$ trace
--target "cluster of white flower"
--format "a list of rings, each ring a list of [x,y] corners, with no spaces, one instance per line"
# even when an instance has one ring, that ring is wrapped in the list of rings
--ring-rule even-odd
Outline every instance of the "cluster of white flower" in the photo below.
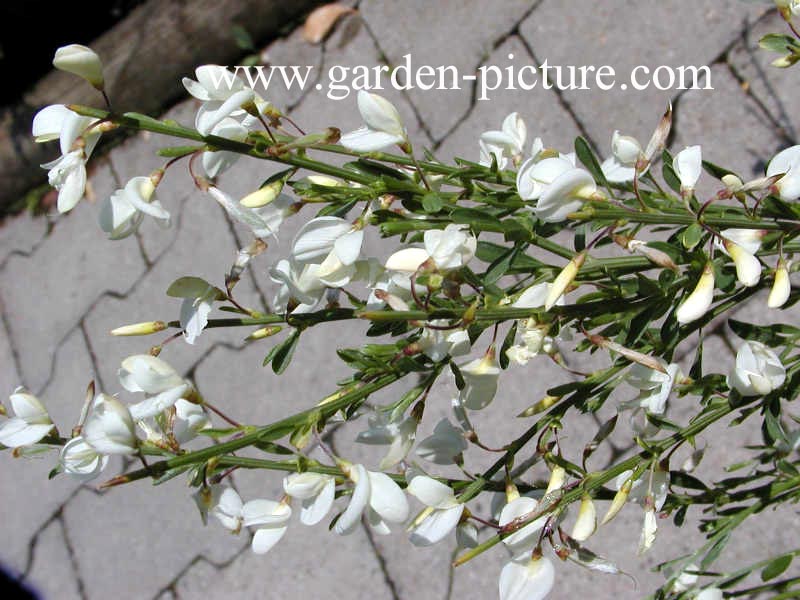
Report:
[[[466,224],[439,221],[383,260],[365,255],[365,235],[374,215],[388,211],[397,198],[384,192],[366,195],[364,209],[355,220],[324,213],[306,221],[293,238],[288,256],[278,259],[268,272],[276,287],[271,312],[295,319],[336,304],[340,295],[356,298],[355,282],[368,299],[359,303],[369,311],[412,312],[427,308],[437,293],[460,299],[465,284],[479,292],[477,302],[454,324],[452,318],[408,319],[413,333],[393,361],[419,355],[439,367],[449,364],[459,390],[451,402],[453,420],[441,418],[430,436],[416,442],[422,411],[408,405],[354,410],[347,419],[368,415],[369,427],[357,435],[358,442],[389,447],[375,471],[336,456],[319,440],[331,461],[284,477],[282,498],[245,500],[219,476],[192,478],[198,489],[194,496],[204,522],[210,513],[232,534],[251,527],[253,552],[267,553],[286,533],[297,500],[302,525],[317,525],[332,511],[337,497],[350,496],[347,504],[335,518],[331,529],[342,536],[353,532],[363,519],[377,535],[389,534],[391,525],[407,525],[412,545],[435,545],[454,533],[460,548],[476,548],[481,540],[475,522],[493,526],[511,554],[499,577],[500,600],[544,599],[555,583],[555,566],[541,548],[548,540],[560,558],[566,557],[633,500],[645,511],[638,552],[646,552],[656,540],[657,516],[667,498],[671,475],[654,459],[617,475],[615,497],[599,525],[592,488],[579,490],[580,505],[569,536],[559,527],[569,516],[561,498],[582,483],[558,453],[547,460],[551,475],[546,489],[519,490],[509,473],[493,521],[475,516],[455,480],[428,474],[410,457],[411,453],[432,465],[464,467],[464,455],[471,443],[483,449],[467,412],[486,409],[496,398],[503,364],[525,365],[540,355],[565,365],[561,349],[579,329],[588,341],[634,363],[619,377],[638,392],[634,399],[619,404],[619,411],[630,409],[633,429],[643,439],[654,437],[674,389],[691,384],[678,365],[587,332],[579,321],[572,329],[562,317],[568,294],[585,282],[577,278],[598,238],[610,238],[616,224],[577,250],[557,275],[522,281],[514,290],[489,302],[466,275],[479,250],[478,230]],[[118,375],[122,388],[145,397],[132,405],[90,387],[85,406],[69,438],[62,438],[39,399],[19,388],[10,398],[13,416],[0,425],[0,444],[25,454],[61,447],[59,470],[85,481],[99,476],[112,455],[138,456],[143,462],[150,449],[181,455],[187,443],[212,426],[207,409],[217,412],[189,382],[158,356],[141,354],[124,359]],[[515,191],[528,216],[539,224],[563,223],[588,205],[616,203],[614,188],[633,192],[642,204],[638,186],[665,145],[671,120],[669,110],[644,149],[635,138],[613,132],[610,157],[594,168],[574,153],[562,153],[535,139],[526,155],[527,125],[516,112],[505,117],[500,130],[485,131],[479,138],[480,164],[497,176],[509,166],[516,168]],[[727,261],[714,259],[714,250],[729,258],[742,288],[760,286],[764,269],[759,253],[766,234],[762,229],[729,228],[716,231],[701,219],[710,202],[735,198],[745,206],[754,192],[763,191],[787,202],[800,198],[800,144],[776,154],[763,177],[744,183],[732,173],[721,178],[725,187],[703,206],[694,195],[703,170],[701,146],[685,147],[665,167],[678,181],[673,187],[703,235],[709,234],[709,256],[702,254],[700,279],[667,317],[682,326],[706,316],[713,305],[717,277]],[[250,229],[255,241],[237,254],[224,290],[196,277],[179,277],[166,292],[181,301],[179,321],[184,340],[191,345],[208,325],[215,303],[229,301],[240,312],[255,315],[235,302],[230,291],[239,274],[306,202],[281,192],[294,173],[280,174],[237,202],[214,181],[241,156],[237,152],[208,145],[197,152],[204,173],[191,172],[197,186],[221,205],[234,220]],[[194,126],[200,134],[243,144],[260,126],[278,147],[270,128],[281,122],[281,113],[222,66],[204,65],[182,83],[200,103]],[[62,157],[46,165],[51,183],[59,190],[58,211],[69,212],[84,194],[87,161],[102,132],[114,127],[112,120],[81,116],[63,104],[42,108],[32,123],[36,141],[59,140]],[[355,153],[374,152],[397,145],[405,154],[408,180],[435,192],[446,184],[438,174],[422,174],[398,110],[384,98],[361,90],[357,104],[365,125],[340,137],[341,145]],[[169,227],[170,214],[155,196],[167,167],[133,179],[103,202],[99,219],[102,230],[114,240],[133,234],[146,215]],[[727,387],[744,397],[764,396],[782,387],[788,376],[780,357],[764,343],[744,340],[727,377]],[[515,311],[516,328],[498,355],[495,339],[475,357],[470,315],[479,302]],[[55,66],[80,75],[102,92],[104,85],[99,57],[86,47],[70,46],[58,50]],[[767,304],[771,308],[783,307],[791,297],[790,262],[780,251]],[[669,254],[633,236],[613,240],[665,270],[681,271]],[[308,175],[300,183],[318,193],[362,193],[361,184],[330,176]],[[143,335],[167,328],[162,321],[125,326],[111,332],[117,335]],[[422,510],[412,519],[406,492],[422,504]],[[421,217],[404,206],[391,209],[411,221]],[[696,598],[720,598],[719,589],[708,587]],[[617,573],[609,562],[593,568]],[[250,339],[272,335],[266,328]],[[499,186],[493,181],[483,183],[491,191]],[[552,541],[558,531],[564,546]]]

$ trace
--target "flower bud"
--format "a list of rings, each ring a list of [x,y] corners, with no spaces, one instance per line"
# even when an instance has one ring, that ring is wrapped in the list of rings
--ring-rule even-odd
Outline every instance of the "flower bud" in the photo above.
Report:
[[[597,522],[595,507],[589,494],[583,494],[577,519],[571,534],[572,538],[578,541],[584,541],[590,537],[596,529]]]
[[[244,339],[247,341],[251,341],[263,339],[270,337],[278,333],[282,330],[282,326],[273,325],[271,326],[263,327],[253,332]]]
[[[644,256],[657,265],[677,272],[678,268],[672,259],[664,252],[648,246],[646,242],[639,240],[633,239],[627,242],[627,249],[632,252],[636,252]]]
[[[570,261],[559,274],[553,284],[548,293],[545,303],[545,310],[549,311],[563,295],[568,287],[572,284],[585,260],[587,254],[585,249],[570,260]]]
[[[566,477],[566,472],[563,467],[556,465],[551,472],[551,475],[545,493],[545,495],[550,493],[563,487]]]
[[[700,278],[694,290],[676,311],[676,318],[680,324],[686,324],[695,320],[703,316],[708,310],[713,302],[713,298],[715,282],[714,272],[712,263],[708,262],[705,266]]]
[[[673,168],[681,183],[681,195],[685,197],[691,195],[698,180],[702,172],[702,162],[701,147],[696,145],[685,148],[676,155],[673,160]]]
[[[779,261],[774,277],[774,282],[768,298],[767,305],[770,308],[778,308],[784,305],[788,299],[791,292],[791,285],[789,277],[788,266],[785,260],[782,257]]]
[[[150,321],[121,326],[110,331],[111,335],[118,336],[134,336],[149,335],[163,330],[167,328],[167,324],[162,321]]]
[[[759,280],[761,272],[761,263],[754,255],[749,253],[740,245],[728,239],[723,239],[724,248],[732,259],[736,268],[738,282],[747,287],[751,287],[757,284]]]
[[[560,400],[560,397],[547,395],[545,397],[517,415],[518,418],[522,418],[529,417],[547,410]]]
[[[631,479],[627,479],[618,491],[612,501],[612,503],[602,520],[600,525],[604,525],[612,520],[623,507],[625,504],[632,488],[633,483]]]
[[[57,48],[53,61],[53,66],[57,69],[77,75],[87,81],[98,90],[103,90],[104,84],[104,80],[102,72],[102,64],[98,55],[92,50],[86,46],[74,44]]]
[[[250,208],[260,208],[274,201],[280,194],[284,185],[284,180],[280,179],[267,184],[255,191],[249,194],[240,200],[240,205]]]

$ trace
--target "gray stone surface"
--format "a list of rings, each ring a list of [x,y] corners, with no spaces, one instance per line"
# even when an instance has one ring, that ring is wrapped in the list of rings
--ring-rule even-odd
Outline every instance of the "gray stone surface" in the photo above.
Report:
[[[763,172],[763,161],[796,137],[795,72],[768,69],[769,56],[754,49],[762,33],[784,30],[779,20],[759,4],[628,0],[600,3],[513,0],[496,9],[477,2],[397,2],[374,0],[359,3],[360,14],[343,17],[323,46],[308,45],[296,29],[266,49],[272,65],[314,65],[316,78],[306,91],[274,85],[263,94],[311,133],[334,124],[346,132],[360,125],[354,94],[339,102],[326,98],[328,68],[398,64],[409,51],[415,64],[453,64],[465,75],[484,65],[519,67],[547,59],[550,64],[613,64],[621,82],[635,65],[711,64],[714,90],[677,91],[494,91],[490,101],[478,101],[471,83],[459,91],[382,91],[397,106],[418,149],[429,147],[444,161],[456,156],[477,160],[479,133],[498,127],[507,113],[517,110],[527,122],[529,141],[540,135],[547,146],[570,152],[575,134],[586,133],[605,156],[614,128],[647,141],[668,97],[676,104],[672,149],[702,143],[705,157],[749,176]],[[45,481],[55,456],[39,460],[4,457],[0,473],[0,503],[13,518],[4,519],[0,560],[51,598],[333,598],[448,600],[497,597],[497,577],[509,555],[502,546],[452,571],[452,540],[424,550],[411,547],[402,526],[385,538],[360,529],[343,539],[320,526],[305,528],[295,515],[283,541],[265,557],[250,553],[248,536],[230,537],[214,519],[203,528],[183,476],[154,489],[145,481],[101,494],[60,477]],[[146,338],[112,338],[107,331],[122,324],[154,319],[177,319],[180,302],[163,293],[174,278],[191,273],[221,286],[237,248],[250,242],[249,232],[229,222],[211,197],[193,188],[183,160],[168,171],[157,193],[174,218],[167,232],[146,221],[137,236],[116,243],[106,240],[95,223],[99,202],[135,175],[145,175],[166,162],[153,154],[163,141],[152,134],[133,136],[99,160],[92,176],[92,196],[66,217],[16,217],[0,226],[0,392],[8,394],[21,382],[40,394],[65,435],[73,425],[90,378],[111,394],[121,391],[116,375],[120,360],[163,341],[169,332]],[[204,396],[232,418],[263,425],[310,406],[329,393],[348,371],[334,349],[359,344],[366,324],[342,322],[314,327],[303,333],[295,360],[280,378],[260,364],[269,349],[287,334],[245,345],[248,327],[204,332],[194,348],[177,339],[165,346],[162,357],[192,378]],[[700,508],[693,508],[681,530],[661,519],[655,548],[642,559],[636,555],[643,510],[632,503],[609,525],[598,530],[588,547],[610,558],[639,581],[587,572],[570,563],[558,564],[554,599],[643,597],[664,580],[649,569],[700,544]],[[546,389],[575,377],[541,357],[504,374],[492,409],[471,415],[482,442],[493,448],[520,434],[535,421],[514,416],[544,396]],[[743,566],[755,557],[793,548],[798,519],[792,508],[752,517],[738,532],[716,566],[721,570]],[[758,415],[752,415],[731,440],[728,417],[699,436],[708,449],[696,475],[717,478],[724,467],[749,456],[742,446],[761,442]],[[285,255],[298,228],[315,213],[308,207],[285,224],[236,289],[240,302],[258,308],[276,292],[266,273],[276,258]],[[634,390],[621,383],[596,417],[570,413],[560,443],[566,456],[574,456]],[[340,426],[328,439],[335,452],[374,470],[386,449],[353,442],[366,419]],[[738,341],[721,320],[706,331],[704,373],[728,371]],[[278,169],[244,158],[219,179],[219,187],[238,199]],[[280,497],[282,473],[239,469],[227,480],[247,499]],[[442,417],[451,417],[450,400],[457,392],[451,375],[445,372],[431,390],[417,438],[424,439]],[[762,293],[736,311],[736,318],[759,323],[797,322],[797,310],[766,311]],[[571,368],[588,373],[607,364],[602,354],[574,353],[569,343],[562,349]],[[696,412],[695,398],[672,398],[668,417],[684,425]],[[624,413],[612,439],[617,453],[631,454],[631,427]],[[386,404],[416,383],[412,377],[371,397],[372,404]],[[499,455],[472,448],[466,469],[477,472],[491,465]],[[191,126],[197,104],[189,99],[164,116]],[[522,473],[526,482],[546,480],[549,472],[540,460]],[[697,344],[696,336],[680,349],[681,365],[688,370]],[[368,255],[385,254],[389,249],[372,235],[364,242]],[[469,505],[480,517],[492,514],[488,494]],[[599,469],[612,458],[611,448],[602,448],[588,464]],[[458,476],[458,470],[425,464],[435,474]],[[717,183],[704,176],[700,194],[714,193]],[[104,475],[115,476],[123,464],[113,460]],[[683,449],[673,457],[673,469],[686,457]],[[518,462],[533,456],[532,445],[519,455]],[[339,498],[335,510],[342,510],[349,498]],[[266,456],[250,449],[241,456]],[[575,510],[564,523],[570,530]],[[609,503],[598,500],[599,514]]]

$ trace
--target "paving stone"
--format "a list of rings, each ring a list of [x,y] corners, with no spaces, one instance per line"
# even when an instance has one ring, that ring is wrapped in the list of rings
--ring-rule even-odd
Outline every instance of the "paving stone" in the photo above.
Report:
[[[790,69],[781,69],[771,66],[771,62],[781,55],[763,50],[758,45],[759,40],[768,33],[790,34],[785,22],[776,11],[771,11],[745,31],[728,55],[728,61],[738,76],[748,83],[750,93],[765,105],[773,119],[782,128],[782,132],[786,137],[786,145],[792,140],[796,143],[800,129],[800,121],[793,108],[795,100],[800,89],[800,83]]]
[[[75,553],[76,562],[85,585],[87,599],[106,598],[120,593],[120,582],[125,581],[125,598],[151,598],[171,582],[178,573],[197,556],[205,556],[214,562],[223,562],[233,557],[242,547],[244,540],[233,538],[215,522],[203,527],[185,478],[179,477],[156,487],[144,481],[113,489],[101,494],[83,491],[68,504],[64,513],[65,527]],[[94,568],[101,561],[104,569]]]
[[[381,569],[364,532],[357,529],[352,535],[340,537],[327,531],[324,526],[304,527],[293,517],[291,525],[279,543],[266,555],[257,555],[247,550],[229,566],[219,569],[205,561],[199,562],[177,582],[176,591],[179,598],[201,598],[232,597],[244,600],[275,597],[296,598],[324,597],[329,598],[374,598],[378,600],[390,599],[394,597],[384,579]]]
[[[495,65],[491,59],[486,59],[502,36],[511,31],[535,3],[530,0],[515,0],[504,2],[501,10],[488,10],[485,4],[479,1],[430,3],[423,0],[402,3],[364,2],[360,8],[389,65],[394,68],[405,64],[404,55],[410,54],[412,74],[421,65],[430,65],[435,69],[441,66],[455,66],[462,81],[458,82],[460,89],[446,90],[421,90],[412,79],[415,88],[408,91],[408,96],[417,108],[420,116],[435,140],[441,140],[469,110],[473,101],[475,85],[463,80],[464,76],[475,74],[481,65]],[[462,35],[447,35],[447,30],[466,32]],[[451,84],[449,74],[444,81],[449,88]],[[363,61],[366,65],[380,64]]]
[[[65,218],[59,219],[58,225],[31,257],[13,255],[1,271],[3,280],[9,283],[3,287],[2,296],[10,336],[20,360],[22,383],[32,389],[39,389],[47,379],[54,352],[66,334],[77,325],[82,316],[102,293],[109,291],[119,294],[124,294],[144,270],[144,264],[138,252],[110,242],[100,235],[96,221],[96,209],[85,202],[80,204]],[[106,172],[98,172],[97,179],[103,178],[103,186],[110,184],[110,175]]]
[[[560,103],[554,91],[538,87],[530,91],[498,89],[489,101],[476,101],[464,119],[442,143],[435,153],[439,159],[448,162],[455,156],[478,162],[479,154],[478,139],[484,131],[500,129],[503,117],[512,112],[518,112],[525,121],[528,129],[528,139],[525,148],[527,154],[534,138],[541,137],[546,147],[556,148],[563,152],[572,152],[574,139],[580,133],[573,119]],[[486,62],[504,69],[510,64],[518,68],[531,63],[531,58],[521,40],[518,36],[511,36],[492,52]],[[507,59],[510,54],[514,56],[513,60]]]
[[[25,579],[26,584],[35,589],[43,598],[54,599],[76,600],[82,597],[62,525],[60,520],[55,520],[42,531],[37,537],[33,553],[33,559],[31,567]]]
[[[28,210],[17,215],[6,217],[0,225],[0,265],[4,264],[12,254],[29,255],[47,235],[49,219],[41,216],[33,216]]]
[[[115,392],[118,388],[116,372],[122,359],[132,354],[147,352],[151,346],[162,342],[169,336],[170,330],[147,337],[115,337],[108,335],[110,330],[125,324],[154,320],[170,321],[178,318],[181,300],[168,297],[165,292],[173,281],[182,276],[198,276],[224,289],[224,276],[233,261],[238,248],[229,230],[222,210],[209,195],[197,192],[188,201],[191,205],[178,225],[177,236],[167,255],[136,283],[135,288],[126,297],[104,296],[86,317],[85,326],[95,354],[99,359],[98,369],[101,383]],[[244,336],[237,331],[215,329],[204,332],[193,346],[178,339],[165,346],[161,357],[181,371],[186,371],[217,342],[238,343]],[[243,282],[237,291],[242,302],[257,305],[257,296],[248,291],[247,282]],[[213,311],[211,317],[225,317],[224,313]]]
[[[296,85],[288,87],[278,72],[274,72],[269,88],[265,90],[260,86],[256,88],[268,101],[283,111],[296,105],[308,91],[317,78],[323,74],[322,63],[327,44],[313,45],[303,39],[302,28],[297,28],[288,35],[273,42],[265,50],[269,64],[277,68],[283,66],[287,68],[287,76],[291,77],[291,67],[296,66],[300,68],[299,74],[304,76],[307,66],[313,67],[310,72],[308,82],[304,89]]]
[[[677,151],[688,145],[698,144],[702,146],[704,159],[731,169],[746,178],[763,175],[765,163],[781,146],[781,142],[768,120],[756,104],[747,97],[729,71],[723,65],[715,65],[712,70],[715,91],[688,90],[681,98],[676,110],[676,130],[672,148]],[[719,182],[704,174],[697,189],[700,198],[719,189]]]
[[[563,96],[593,140],[604,152],[608,150],[612,133],[616,128],[646,144],[664,109],[668,99],[677,96],[678,90],[660,91],[653,85],[640,92],[631,86],[630,75],[635,66],[646,66],[652,71],[662,65],[673,67],[710,65],[733,41],[747,19],[752,19],[766,10],[764,6],[703,0],[687,4],[678,0],[637,2],[630,0],[594,5],[590,16],[586,14],[586,5],[578,0],[561,1],[544,0],[520,26],[520,31],[531,47],[540,65],[545,60],[553,66],[584,65],[614,67],[617,85],[612,90],[602,91],[593,86],[592,91],[577,89],[564,91]],[[627,90],[620,89],[622,82],[629,86]],[[716,89],[717,83],[712,76],[712,84]]]

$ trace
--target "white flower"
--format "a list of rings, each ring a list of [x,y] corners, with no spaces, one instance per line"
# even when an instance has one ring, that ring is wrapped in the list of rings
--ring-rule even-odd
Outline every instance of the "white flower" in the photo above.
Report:
[[[339,535],[346,535],[352,533],[358,524],[362,514],[366,511],[367,522],[378,535],[388,535],[390,530],[386,522],[395,523],[402,523],[407,519],[409,510],[408,502],[401,488],[389,477],[383,473],[367,471],[363,465],[357,464],[347,467],[347,475],[355,484],[355,488],[347,508],[340,516],[334,528]]]
[[[555,577],[555,572],[552,562],[546,557],[533,558],[526,556],[521,556],[508,562],[502,569],[499,581],[499,594],[500,600],[543,600],[553,588]]]
[[[435,229],[425,231],[424,236],[425,250],[433,260],[439,270],[445,271],[459,268],[466,265],[474,256],[477,246],[477,239],[470,233],[468,225],[448,224],[443,230]]]
[[[230,168],[241,157],[240,153],[228,151],[221,150],[213,151],[203,152],[201,158],[203,169],[209,178],[215,178]],[[243,142],[247,137],[249,129],[236,120],[230,117],[225,117],[211,129],[210,134],[216,136],[235,141]]]
[[[576,166],[564,171],[550,183],[542,193],[533,211],[536,216],[543,221],[553,223],[565,220],[568,214],[580,209],[584,201],[598,197],[595,181],[588,171]]]
[[[168,227],[170,223],[170,215],[154,197],[155,187],[150,177],[139,176],[130,180],[123,189],[116,190],[111,196],[104,201],[99,213],[99,223],[101,228],[110,238],[115,240],[124,238],[132,234],[137,230],[145,215],[152,216],[161,227]]]
[[[238,493],[232,488],[226,487],[219,496],[217,504],[211,510],[212,515],[218,519],[224,528],[237,535],[241,529],[243,519],[242,515],[243,503]]]
[[[256,554],[263,554],[268,552],[284,535],[288,526],[292,511],[288,503],[262,499],[256,499],[246,502],[242,508],[242,522],[244,526],[255,528],[251,545],[252,551]]]
[[[694,290],[678,308],[675,314],[678,322],[681,324],[686,324],[695,320],[703,316],[708,310],[712,304],[715,284],[715,279],[713,265],[709,262],[705,266],[703,271]]]
[[[197,81],[185,77],[182,81],[183,85],[191,95],[202,101],[195,120],[195,125],[200,134],[207,135],[212,133],[215,127],[228,117],[240,117],[245,115],[244,107],[249,105],[258,106],[261,111],[267,104],[251,89],[246,87],[243,81],[224,67],[216,65],[202,65],[195,70]],[[250,120],[246,120],[243,124],[247,125]]]
[[[694,563],[689,563],[682,569],[672,587],[672,592],[678,593],[687,591],[693,587],[694,587],[699,577],[694,571],[698,571],[701,569]]]
[[[85,193],[85,187],[87,178],[85,165],[87,158],[83,149],[76,149],[53,161],[42,164],[42,168],[49,169],[48,176],[48,181],[50,185],[58,190],[57,210],[61,213],[69,212],[78,203]]]
[[[701,147],[698,145],[686,147],[674,156],[672,166],[681,183],[681,195],[691,195],[698,180],[702,172],[702,158]]]
[[[164,360],[148,354],[127,356],[122,362],[118,374],[121,385],[130,392],[143,392],[147,394],[157,394],[185,383],[184,379]]]
[[[99,453],[105,455],[128,455],[137,452],[139,442],[135,433],[134,421],[128,408],[116,398],[101,393],[96,396],[93,404],[92,411],[84,426],[83,433],[86,442]]]
[[[665,502],[668,493],[669,481],[669,473],[660,469],[645,472],[632,482],[628,497],[629,500],[637,502],[644,506],[646,497],[649,494],[653,496],[654,507],[656,511],[660,510]],[[622,489],[626,481],[632,476],[632,470],[627,470],[620,474],[615,481],[615,486],[617,490]]]
[[[53,424],[46,409],[34,395],[24,391],[23,387],[18,387],[9,397],[12,410],[15,416],[5,421],[0,428],[0,444],[10,448],[29,446],[37,443],[53,429]]]
[[[364,90],[360,90],[357,99],[358,108],[365,125],[354,131],[342,135],[340,143],[347,148],[360,152],[368,152],[382,150],[393,145],[406,143],[407,139],[406,131],[399,114],[393,104],[378,95],[369,93]]]
[[[723,594],[721,589],[714,587],[709,587],[700,591],[697,595],[694,600],[723,600]]]
[[[310,472],[303,473],[293,473],[284,478],[283,485],[285,492],[291,497],[300,499],[302,503],[300,519],[303,524],[311,526],[320,522],[329,512],[333,504],[335,496],[335,478],[329,475]]]
[[[644,516],[644,520],[639,542],[638,551],[639,555],[644,554],[651,547],[654,542],[658,527],[657,526],[657,518],[655,512],[655,510],[651,507],[645,509]]]
[[[612,155],[601,164],[601,169],[604,175],[609,182],[618,183],[632,182],[636,175],[636,163],[643,154],[643,150],[639,142],[634,138],[630,136],[622,135],[615,130],[612,137]]]
[[[35,115],[33,123],[33,133],[36,143],[59,139],[62,156],[55,160],[41,165],[44,168],[49,170],[48,177],[49,183],[59,191],[57,206],[59,212],[64,213],[72,209],[84,195],[86,182],[86,170],[85,165],[100,137],[100,131],[94,128],[84,136],[86,130],[98,121],[95,119],[78,115],[63,105],[52,105],[44,108]],[[79,138],[83,138],[81,144],[76,144]]]
[[[84,79],[97,89],[102,90],[104,86],[104,80],[102,72],[102,64],[98,55],[92,50],[85,46],[77,44],[71,44],[71,45],[60,47],[56,50],[52,63],[54,67],[60,70],[74,74]]]
[[[182,377],[168,364],[160,358],[146,354],[135,354],[124,359],[117,374],[123,387],[130,392],[144,392],[146,398],[140,402],[130,405],[128,409],[134,421],[139,421],[153,417],[173,406],[182,398],[189,397],[194,391],[190,383]],[[189,410],[185,410],[186,417],[193,425],[202,426],[197,421],[197,417],[189,417]],[[181,433],[189,434],[189,430]]]
[[[98,476],[108,463],[108,456],[99,454],[92,446],[90,446],[82,436],[77,436],[68,441],[63,447],[60,453],[59,462],[64,472],[84,482],[90,481]]]
[[[472,410],[479,410],[484,408],[492,402],[497,391],[500,369],[493,348],[483,356],[461,366],[460,370],[465,384],[459,395],[464,406]]]
[[[206,527],[208,519],[208,513],[214,509],[218,504],[223,490],[218,484],[207,485],[203,484],[191,495],[200,513],[202,523]]]
[[[179,444],[183,444],[195,438],[199,432],[212,426],[210,419],[201,405],[179,398],[175,403],[175,416],[173,426],[173,435],[175,439]]]
[[[293,261],[283,259],[268,271],[273,282],[280,284],[280,288],[273,301],[275,309],[282,312],[290,309],[294,313],[310,312],[318,303],[324,294],[326,286],[316,275],[320,265],[312,264],[299,264]]]
[[[644,408],[652,414],[660,415],[664,413],[667,401],[677,378],[682,376],[679,365],[674,363],[668,364],[661,359],[657,359],[666,372],[661,372],[640,364],[635,364],[628,372],[626,378],[627,383],[640,391],[639,396],[634,402],[637,406]]]
[[[211,511],[224,527],[235,534],[239,533],[243,525],[256,528],[251,545],[253,552],[257,554],[263,554],[267,552],[281,539],[285,532],[292,512],[288,503],[262,499],[255,499],[244,504],[236,491],[229,487],[221,493],[218,504]]]
[[[759,250],[764,232],[760,230],[734,229],[728,229],[721,232],[722,240],[716,239],[714,244],[733,260],[736,269],[738,281],[748,288],[757,284],[760,278],[762,268],[759,260],[755,257],[755,253]]]
[[[486,166],[492,166],[493,160],[497,162],[497,167],[500,171],[504,169],[507,163],[507,159],[504,155],[504,150],[502,146],[491,144],[480,138],[479,143],[479,164]]]
[[[520,196],[523,200],[535,200],[541,197],[545,190],[561,175],[575,168],[575,162],[570,155],[560,156],[541,158],[534,156],[525,161],[520,167],[517,177],[517,189]]]
[[[414,443],[418,421],[412,415],[399,422],[388,420],[385,414],[377,413],[369,418],[369,429],[358,434],[356,438],[357,442],[373,445],[385,445],[390,447],[378,466],[382,470],[386,470],[395,466],[404,460]]]
[[[514,557],[519,557],[527,553],[537,545],[540,531],[547,522],[549,515],[543,515],[502,539],[504,543]],[[538,504],[537,500],[522,495],[510,501],[502,509],[498,522],[501,527],[506,525],[518,518],[526,516],[536,511]]]
[[[800,198],[800,145],[796,145],[785,149],[777,154],[770,162],[766,171],[767,177],[784,174],[774,185],[778,192],[780,198],[785,201],[792,201]]]
[[[443,230],[437,229],[429,230],[424,233],[424,240],[425,248],[407,248],[397,251],[388,258],[385,264],[387,270],[412,274],[419,270],[426,261],[431,260],[440,271],[446,271],[459,268],[467,264],[474,256],[477,246],[477,239],[471,233],[466,225],[449,224]]]
[[[482,163],[489,167],[492,158],[487,154],[493,154],[497,157],[499,169],[504,167],[506,157],[516,162],[520,159],[527,136],[527,129],[524,121],[517,112],[511,112],[503,121],[501,130],[491,130],[483,133],[480,138],[482,148],[489,150],[484,158],[482,152]],[[502,156],[504,165],[499,165]],[[489,162],[483,162],[487,157]]]
[[[453,426],[448,418],[442,418],[435,427],[433,434],[420,442],[415,451],[417,455],[433,463],[443,465],[454,464],[459,456],[467,449],[468,445],[464,437],[463,431]]]
[[[518,320],[518,329],[522,343],[510,347],[506,352],[507,357],[516,364],[525,365],[529,360],[542,353],[550,354],[557,351],[556,342],[570,339],[571,335],[567,328],[562,328],[556,338],[549,335],[550,325],[545,323],[541,323],[534,317]],[[548,297],[552,290],[553,284],[546,282],[542,282],[529,287],[511,305],[515,308],[535,308],[544,307]],[[562,293],[555,302],[556,305],[563,305],[566,297]]]
[[[456,528],[456,538],[458,547],[463,548],[475,548],[479,543],[477,527],[472,522],[466,521],[461,521]]]
[[[422,520],[415,523],[410,533],[410,542],[416,546],[427,546],[435,544],[442,540],[454,530],[460,521],[464,508],[463,504],[458,502],[452,489],[448,486],[430,477],[423,475],[417,475],[410,480],[407,491],[429,508],[421,514]]]
[[[425,327],[422,334],[417,342],[422,352],[434,362],[442,361],[447,356],[454,357],[458,357],[468,353],[471,348],[468,334],[466,330],[462,329],[458,329],[444,330]],[[429,325],[438,326],[444,326],[448,324],[445,320],[432,320]]]
[[[745,341],[738,349],[734,366],[727,378],[727,383],[730,388],[735,389],[743,396],[756,396],[765,395],[782,386],[786,377],[785,369],[777,355],[763,343],[755,341]]]
[[[784,305],[787,301],[791,293],[791,284],[789,276],[788,263],[782,258],[780,258],[774,276],[774,282],[768,298],[767,305],[770,308],[778,308]]]
[[[190,344],[194,343],[208,323],[208,316],[212,309],[215,301],[226,299],[228,295],[199,277],[182,277],[172,283],[166,292],[169,296],[183,299],[180,310],[180,322],[186,342]]]

